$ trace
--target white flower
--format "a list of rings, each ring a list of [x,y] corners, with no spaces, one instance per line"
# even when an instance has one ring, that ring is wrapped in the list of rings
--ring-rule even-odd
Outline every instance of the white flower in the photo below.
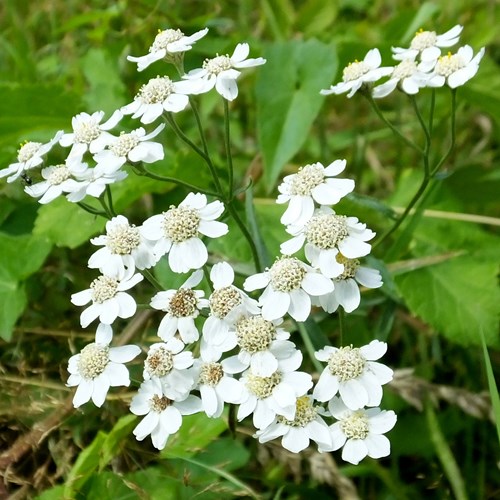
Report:
[[[63,134],[59,141],[60,145],[64,147],[72,146],[69,156],[78,156],[82,157],[87,150],[94,154],[104,149],[114,138],[108,131],[117,125],[123,116],[120,110],[116,110],[110,118],[104,123],[100,123],[105,115],[104,111],[95,112],[91,116],[87,113],[83,112],[77,115],[72,118],[72,123],[73,133]]]
[[[343,81],[327,89],[319,91],[322,95],[337,94],[348,92],[347,98],[352,97],[364,84],[373,82],[379,80],[381,77],[386,76],[392,72],[392,68],[386,67],[379,68],[382,61],[379,50],[375,48],[368,51],[363,61],[355,61],[350,63],[343,71]]]
[[[194,321],[198,316],[201,309],[208,307],[208,300],[204,299],[204,291],[191,289],[201,282],[204,272],[200,269],[192,274],[178,290],[170,290],[157,293],[151,300],[150,306],[155,309],[167,312],[160,323],[158,331],[158,335],[162,340],[166,341],[174,337],[178,330],[180,337],[185,344],[196,342],[199,338],[199,333]]]
[[[145,221],[142,227],[142,234],[148,239],[155,242],[155,253],[158,258],[168,253],[168,260],[171,270],[177,273],[182,273],[201,268],[208,261],[208,251],[199,234],[214,238],[225,235],[228,231],[228,226],[224,223],[215,220],[221,215],[225,206],[218,200],[207,204],[207,197],[203,194],[189,193],[185,199],[176,207],[172,206],[167,212],[153,216]]]
[[[428,87],[441,87],[446,84],[451,88],[455,88],[464,84],[473,77],[477,73],[480,63],[485,51],[484,46],[474,57],[473,50],[468,44],[459,48],[456,54],[447,53],[447,55],[439,57],[435,64],[431,63],[421,63],[420,67],[424,68],[432,66],[434,67],[427,83]]]
[[[156,262],[152,249],[152,244],[141,235],[140,228],[130,224],[127,218],[121,215],[119,215],[106,222],[106,235],[99,236],[90,240],[92,244],[103,247],[96,251],[90,258],[88,264],[88,268],[97,268],[104,274],[112,275],[124,273],[125,267],[133,269],[136,268],[141,270],[152,267]]]
[[[245,372],[239,380],[243,387],[241,404],[238,410],[237,419],[242,420],[253,412],[253,423],[256,428],[263,429],[271,425],[278,414],[289,420],[295,419],[297,397],[302,396],[312,387],[312,377],[308,373],[295,371],[299,367],[303,356],[296,356],[293,364],[289,363],[286,367],[279,365],[278,369],[268,377],[261,377],[253,374],[251,369]]]
[[[195,377],[193,371],[188,369],[193,365],[193,357],[191,352],[183,350],[185,346],[183,342],[176,338],[171,338],[165,343],[155,343],[150,346],[144,366],[143,376],[145,380],[157,378],[161,382],[165,396],[173,400],[183,400],[195,385]]]
[[[305,223],[312,217],[315,207],[314,202],[323,205],[332,205],[338,203],[344,196],[353,191],[355,183],[350,179],[332,179],[344,170],[346,165],[346,160],[336,160],[326,167],[319,162],[301,167],[297,173],[284,177],[283,183],[278,186],[279,194],[277,200],[278,205],[289,202],[288,208],[281,217],[281,223],[287,225],[301,225]]]
[[[238,94],[238,89],[236,81],[241,72],[236,70],[265,64],[266,60],[261,57],[253,59],[247,59],[250,50],[248,43],[240,43],[236,47],[231,57],[228,55],[218,55],[214,58],[205,60],[202,68],[195,69],[182,77],[192,82],[191,93],[198,94],[207,92],[214,88],[221,96],[230,101],[234,100]]]
[[[125,292],[143,280],[143,276],[139,274],[133,274],[135,269],[126,269],[125,271],[112,275],[102,275],[92,281],[90,288],[71,295],[71,302],[78,306],[82,306],[92,301],[91,305],[81,313],[80,320],[82,328],[86,327],[94,320],[99,317],[100,322],[109,325],[113,323],[117,317],[124,318],[130,318],[135,314],[137,306],[135,301],[132,296]]]
[[[354,411],[347,408],[338,397],[330,401],[328,408],[330,412],[338,421],[330,426],[333,448],[323,448],[319,451],[330,451],[339,450],[343,445],[342,459],[356,465],[367,456],[376,459],[388,456],[390,452],[390,443],[387,437],[383,435],[394,427],[397,417],[394,411],[382,411],[378,408],[361,409]]]
[[[269,270],[248,277],[244,283],[245,290],[250,291],[266,288],[259,299],[259,303],[262,307],[262,317],[267,320],[274,320],[282,317],[288,312],[296,321],[305,321],[311,312],[311,296],[319,296],[332,292],[334,288],[332,281],[295,257],[282,256],[276,260]]]
[[[331,400],[338,392],[346,406],[352,410],[356,410],[365,406],[379,406],[382,396],[382,386],[393,379],[393,371],[386,366],[375,361],[383,356],[387,349],[387,344],[374,339],[369,344],[359,348],[348,346],[338,348],[327,346],[314,354],[318,360],[328,363],[321,375],[313,391],[313,397],[319,401],[323,402]]]
[[[0,178],[8,176],[7,181],[8,183],[12,183],[26,171],[40,165],[43,161],[43,156],[47,154],[52,149],[53,145],[57,143],[63,135],[63,130],[57,132],[55,136],[49,142],[44,144],[37,142],[27,141],[21,145],[17,152],[17,162],[10,164],[7,168],[0,170]]]
[[[373,88],[373,97],[377,98],[381,98],[386,96],[398,87],[401,90],[407,94],[412,95],[418,93],[419,89],[426,86],[430,75],[419,70],[416,62],[412,59],[404,59],[401,63],[394,67],[392,72],[388,81]]]
[[[137,67],[138,71],[142,71],[156,61],[165,58],[167,62],[175,62],[178,56],[192,48],[192,44],[202,38],[208,31],[208,27],[189,36],[185,36],[179,29],[172,29],[160,30],[156,36],[154,41],[149,49],[149,53],[143,56],[136,57],[132,56],[127,56],[127,60],[137,63]]]
[[[150,139],[154,138],[164,129],[165,125],[161,124],[152,132],[146,135],[144,128],[139,128],[129,133],[122,132],[118,138],[114,138],[108,145],[107,149],[101,151],[94,156],[94,160],[103,167],[104,171],[108,173],[112,173],[116,171],[128,161],[135,163],[139,162],[152,163],[164,159],[164,152],[162,144],[150,141]]]
[[[261,444],[283,436],[281,443],[284,448],[294,453],[298,453],[308,447],[311,439],[319,445],[320,449],[325,448],[327,449],[332,447],[332,439],[329,428],[322,418],[318,413],[318,408],[313,405],[313,402],[309,396],[297,397],[295,418],[291,419],[282,416],[278,416],[275,422],[270,425],[266,428],[258,431],[255,435]]]
[[[117,347],[109,347],[112,337],[112,328],[108,325],[100,324],[96,332],[95,342],[84,347],[80,353],[73,356],[69,359],[68,369],[70,376],[67,382],[68,387],[78,386],[73,401],[74,407],[77,408],[91,399],[97,407],[101,407],[105,400],[109,387],[129,386],[130,382],[128,370],[123,363],[129,362],[137,356],[141,351],[139,347],[134,345],[129,345]]]
[[[417,31],[408,48],[392,47],[393,59],[399,60],[410,59],[415,60],[419,55],[421,61],[429,61],[436,60],[441,54],[440,47],[450,47],[456,44],[459,40],[460,33],[462,32],[463,26],[457,25],[452,28],[443,34],[438,35],[433,31],[425,31],[421,29]]]
[[[334,287],[334,291],[318,298],[318,302],[325,311],[329,313],[335,312],[340,304],[348,314],[354,310],[360,305],[360,292],[358,283],[368,288],[378,288],[382,286],[383,282],[379,271],[368,267],[360,266],[359,260],[355,259],[348,259],[339,253],[336,257],[337,262],[341,263],[344,267],[342,274],[333,279]]]
[[[130,408],[131,412],[137,415],[145,415],[141,422],[136,426],[133,432],[138,441],[142,441],[146,436],[151,435],[153,446],[160,450],[164,448],[170,435],[178,431],[182,423],[182,416],[196,413],[201,411],[201,402],[199,398],[195,396],[187,396],[181,401],[173,401],[164,394],[161,383],[157,379],[145,380],[139,389],[138,393],[132,400]]]
[[[191,94],[191,85],[184,81],[173,82],[168,76],[157,76],[141,87],[133,102],[121,108],[123,115],[132,115],[132,118],[139,118],[142,123],[147,124],[151,123],[161,116],[164,111],[173,112],[178,112],[185,109],[189,101],[188,94]]]
[[[305,244],[305,254],[312,266],[319,269],[324,276],[331,278],[341,275],[345,266],[336,259],[339,252],[346,257],[352,259],[367,255],[371,250],[371,245],[367,242],[376,235],[355,217],[349,217],[335,214],[333,210],[328,207],[323,206],[314,212],[313,216],[305,226],[288,226],[287,231],[295,237],[283,243],[280,248],[283,254],[290,255],[296,252]]]

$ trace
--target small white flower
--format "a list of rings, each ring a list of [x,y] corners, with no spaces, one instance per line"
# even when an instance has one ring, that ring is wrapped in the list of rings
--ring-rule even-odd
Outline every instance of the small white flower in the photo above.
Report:
[[[78,407],[92,399],[96,406],[101,407],[105,400],[108,391],[110,387],[124,386],[128,387],[130,383],[128,370],[123,363],[129,362],[137,356],[141,351],[139,347],[134,345],[129,345],[117,347],[109,347],[112,337],[112,328],[108,325],[100,324],[96,332],[95,342],[84,347],[80,353],[73,356],[69,359],[68,369],[70,376],[67,382],[68,387],[78,386],[73,400],[74,408]]]
[[[323,275],[329,278],[334,278],[342,274],[345,266],[336,259],[339,252],[346,257],[352,259],[367,255],[371,250],[371,245],[367,242],[376,235],[355,217],[349,217],[335,214],[333,210],[328,207],[323,206],[314,212],[313,216],[305,226],[288,226],[287,231],[295,237],[283,243],[280,248],[282,253],[288,255],[295,253],[305,244],[305,254],[312,266],[319,269]]]
[[[213,58],[205,60],[202,68],[195,69],[182,77],[193,83],[190,91],[194,94],[199,94],[207,92],[214,88],[221,96],[230,101],[234,100],[238,94],[238,89],[236,81],[241,73],[236,70],[265,64],[266,60],[261,57],[253,59],[247,59],[250,50],[248,43],[240,43],[236,47],[231,57],[228,55],[218,55]]]
[[[144,128],[139,128],[129,133],[122,132],[119,137],[110,142],[107,148],[94,155],[94,160],[103,167],[104,171],[108,173],[113,173],[121,167],[128,161],[134,163],[140,162],[149,163],[153,163],[164,158],[163,144],[150,141],[150,139],[154,138],[164,129],[165,125],[161,124],[152,132],[146,135]]]
[[[164,58],[168,62],[174,62],[185,52],[191,49],[194,43],[206,35],[208,28],[206,28],[186,37],[183,32],[178,29],[173,29],[159,30],[152,45],[149,47],[149,53],[143,56],[136,57],[132,56],[127,56],[127,60],[137,63],[137,67],[138,71],[142,71],[154,62]]]
[[[200,398],[193,396],[187,396],[181,401],[173,401],[164,394],[161,383],[157,379],[145,380],[139,389],[138,393],[132,400],[130,408],[131,412],[137,415],[145,415],[141,422],[135,427],[133,433],[138,441],[142,441],[146,436],[151,435],[152,442],[154,447],[160,450],[164,448],[170,435],[178,431],[182,423],[182,416],[196,413],[202,410]]]
[[[105,148],[114,138],[108,131],[117,125],[123,116],[120,110],[116,110],[110,118],[105,123],[101,123],[105,113],[102,111],[96,112],[91,115],[87,113],[83,112],[77,115],[72,118],[72,123],[73,133],[63,134],[59,141],[60,145],[64,147],[72,146],[69,156],[78,156],[82,157],[85,152],[89,151],[93,154],[97,153]]]
[[[344,267],[342,274],[333,279],[334,287],[333,292],[319,297],[317,301],[326,312],[331,313],[335,312],[340,304],[348,314],[353,311],[359,306],[361,297],[358,283],[368,288],[380,288],[383,284],[379,270],[361,266],[358,259],[348,259],[339,253],[336,257],[337,262],[341,263]]]
[[[183,350],[185,346],[183,342],[176,338],[171,338],[165,343],[155,343],[150,346],[144,366],[143,376],[145,380],[158,378],[162,385],[164,395],[173,400],[183,400],[195,385],[195,376],[192,370],[188,370],[193,364],[193,357],[191,352]]]
[[[205,194],[196,193],[189,193],[185,199],[177,207],[173,206],[167,211],[161,214],[153,216],[145,221],[142,227],[142,234],[148,239],[155,242],[155,252],[157,259],[168,253],[168,260],[171,270],[177,273],[185,273],[192,269],[199,269],[208,261],[208,250],[199,235],[215,238],[225,235],[228,231],[228,226],[224,223],[215,220],[221,215],[225,206],[217,200],[208,204]]]
[[[8,176],[7,181],[8,183],[12,183],[26,171],[42,164],[43,158],[61,138],[64,132],[62,130],[57,132],[55,136],[49,142],[44,144],[37,142],[27,141],[21,145],[17,152],[17,162],[10,164],[7,168],[0,170],[0,178]]]
[[[191,85],[184,81],[173,82],[168,76],[157,76],[141,87],[133,102],[121,108],[123,115],[131,115],[135,119],[140,117],[140,121],[145,124],[151,123],[161,116],[164,111],[173,112],[178,112],[185,109],[189,101],[188,94],[192,93],[191,90]]]
[[[411,95],[418,93],[419,89],[426,86],[430,75],[419,70],[416,62],[412,59],[404,59],[401,63],[394,67],[392,72],[388,81],[373,88],[373,97],[378,98],[384,97],[396,89],[396,86],[405,93]]]
[[[98,268],[103,274],[112,275],[124,273],[125,267],[133,269],[147,269],[155,265],[156,261],[152,249],[152,244],[141,235],[140,228],[130,224],[126,217],[120,215],[113,218],[106,223],[106,235],[99,236],[90,240],[92,244],[103,247],[96,251],[90,258],[88,264],[88,268]]]
[[[309,396],[303,396],[296,399],[296,411],[294,419],[288,419],[283,416],[278,416],[275,422],[270,425],[266,428],[258,431],[255,435],[261,444],[282,436],[281,444],[286,449],[294,453],[298,453],[308,447],[311,439],[319,445],[320,449],[324,448],[328,449],[332,447],[332,439],[329,428],[322,418],[318,413],[318,408],[314,406],[313,402]]]
[[[296,321],[305,321],[311,312],[311,296],[318,296],[333,292],[334,286],[332,281],[295,257],[282,256],[276,260],[269,270],[248,277],[244,283],[245,290],[250,291],[266,288],[259,299],[259,303],[262,307],[262,317],[267,320],[275,320],[282,317],[288,312]]]
[[[348,92],[347,98],[352,97],[364,84],[368,84],[376,81],[392,72],[392,68],[386,67],[379,68],[382,61],[379,50],[375,48],[368,51],[363,61],[355,61],[350,63],[343,71],[343,81],[327,89],[319,91],[322,95],[337,94]]]
[[[301,225],[305,223],[312,217],[315,207],[314,202],[323,205],[332,205],[338,203],[344,196],[353,191],[355,183],[350,179],[337,179],[331,178],[336,176],[344,170],[346,165],[346,160],[336,160],[326,167],[319,162],[301,167],[297,173],[284,177],[283,183],[278,186],[280,194],[277,199],[277,204],[290,203],[281,218],[281,223],[285,225]]]
[[[185,344],[196,342],[199,338],[199,333],[194,321],[198,316],[201,309],[208,307],[208,300],[204,299],[204,291],[191,289],[201,282],[204,272],[200,269],[192,274],[178,290],[170,290],[157,293],[151,300],[150,306],[155,309],[167,312],[160,323],[158,331],[158,335],[162,340],[166,341],[174,337],[178,330],[181,339]]]
[[[397,417],[394,411],[382,411],[378,408],[361,409],[354,411],[347,408],[339,398],[335,398],[330,401],[328,408],[330,412],[338,421],[330,426],[333,448],[321,448],[320,451],[333,451],[342,448],[342,459],[356,465],[367,456],[376,459],[388,456],[390,452],[390,443],[387,437],[383,435],[394,427]]]
[[[356,410],[365,406],[379,406],[382,396],[382,386],[393,379],[393,371],[386,366],[375,361],[383,356],[387,349],[387,344],[374,339],[369,344],[359,348],[348,346],[338,348],[327,346],[314,354],[318,360],[328,363],[321,375],[313,391],[313,397],[319,401],[323,402],[331,400],[338,392],[346,406],[352,410]]]
[[[99,317],[100,322],[109,325],[113,323],[117,317],[126,319],[131,317],[135,314],[137,307],[136,303],[132,296],[125,292],[143,280],[143,276],[139,274],[133,274],[135,269],[128,269],[115,275],[102,275],[92,281],[90,288],[71,295],[71,302],[78,306],[82,306],[92,301],[91,305],[81,313],[80,320],[82,328],[86,327],[94,320]]]
[[[456,44],[459,40],[459,36],[463,29],[462,25],[457,25],[452,28],[443,34],[438,35],[433,31],[425,31],[421,29],[417,31],[408,48],[392,47],[393,59],[399,60],[410,59],[415,60],[419,55],[421,61],[430,61],[435,60],[440,56],[441,52],[440,48],[445,47],[450,47]]]

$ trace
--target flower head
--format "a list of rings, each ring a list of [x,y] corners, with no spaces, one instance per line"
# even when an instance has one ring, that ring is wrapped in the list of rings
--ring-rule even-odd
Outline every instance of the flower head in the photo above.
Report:
[[[373,88],[373,97],[377,98],[381,98],[386,96],[394,90],[398,88],[408,95],[413,95],[418,93],[419,89],[426,86],[429,78],[429,74],[420,71],[416,62],[412,59],[403,59],[398,65],[394,67],[389,79],[389,80]]]

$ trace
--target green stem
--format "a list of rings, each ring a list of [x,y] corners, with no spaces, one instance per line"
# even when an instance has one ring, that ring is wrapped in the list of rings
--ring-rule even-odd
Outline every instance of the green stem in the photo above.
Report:
[[[451,104],[452,108],[451,113],[451,140],[450,145],[448,150],[445,154],[438,162],[431,172],[432,176],[436,174],[441,167],[451,154],[455,146],[456,138],[456,89],[451,89]]]
[[[345,312],[342,306],[339,306],[338,313],[339,323],[340,341],[340,345],[343,346],[343,340],[345,328]]]
[[[108,218],[108,217],[107,213],[100,210],[96,209],[85,203],[81,202],[77,202],[77,205],[87,212],[94,215],[98,215],[103,217]]]
[[[108,201],[108,205],[110,212],[114,217],[117,215],[115,211],[113,206],[112,193],[109,185],[106,185],[106,196]]]
[[[165,289],[164,288],[158,281],[154,276],[148,269],[143,269],[145,270],[141,270],[141,272],[146,279],[159,291],[163,291]]]
[[[227,163],[228,173],[228,186],[229,196],[228,201],[230,202],[233,198],[233,180],[234,174],[230,142],[230,130],[229,109],[229,105],[227,100],[223,98],[224,108],[225,132],[225,143]]]
[[[410,95],[410,100],[414,109],[416,115],[423,131],[425,136],[425,145],[423,153],[424,171],[425,178],[429,177],[429,156],[431,141],[431,137],[430,132],[424,121],[419,109],[414,95]]]
[[[204,152],[195,144],[194,144],[180,128],[171,114],[165,114],[166,118],[168,122],[178,137],[184,142],[208,163],[209,160]]]
[[[315,350],[307,331],[306,327],[305,327],[304,323],[300,322],[295,322],[297,326],[306,349],[311,360],[317,372],[320,373],[322,372],[324,367],[322,365],[319,361],[315,356]]]
[[[104,198],[104,195],[101,195],[98,199],[106,214],[106,216],[108,219],[112,219],[113,218],[113,214],[109,208]]]

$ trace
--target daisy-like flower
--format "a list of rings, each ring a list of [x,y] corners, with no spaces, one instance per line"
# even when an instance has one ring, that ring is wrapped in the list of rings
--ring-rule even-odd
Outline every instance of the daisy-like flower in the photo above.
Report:
[[[12,183],[22,175],[26,171],[42,164],[43,158],[61,138],[64,132],[62,130],[57,132],[55,136],[48,142],[44,144],[39,142],[27,141],[20,145],[20,147],[17,152],[17,162],[10,164],[7,168],[0,170],[0,179],[7,176],[7,182]]]
[[[152,44],[149,49],[149,53],[143,56],[136,57],[132,56],[127,56],[127,60],[137,63],[137,67],[138,71],[142,71],[151,64],[161,59],[165,59],[168,62],[176,62],[182,57],[183,53],[191,49],[194,43],[206,35],[208,27],[189,36],[184,35],[184,33],[178,29],[171,29],[159,30]]]
[[[152,244],[141,235],[140,228],[130,224],[127,218],[121,215],[119,215],[106,222],[106,235],[99,236],[90,240],[93,245],[103,246],[91,256],[88,263],[88,268],[98,268],[103,274],[112,275],[124,273],[126,268],[147,269],[155,265],[156,261],[152,249]]]
[[[154,447],[160,450],[164,448],[170,435],[178,431],[182,423],[182,416],[196,413],[202,410],[200,399],[195,396],[187,396],[182,400],[174,401],[170,399],[164,394],[162,385],[159,380],[153,379],[144,381],[139,389],[138,393],[132,400],[130,408],[131,412],[136,415],[145,416],[132,432],[138,441],[142,441],[146,436],[151,435],[152,442]]]
[[[441,87],[446,84],[451,88],[456,88],[464,84],[473,77],[474,77],[478,70],[480,62],[485,52],[484,46],[474,57],[473,49],[468,45],[459,48],[456,54],[447,53],[449,54],[439,57],[435,64],[422,62],[420,65],[424,70],[427,67],[433,66],[433,70],[429,77],[427,84],[430,87]]]
[[[185,344],[196,342],[199,338],[199,333],[194,321],[198,316],[201,309],[208,307],[208,299],[203,299],[204,291],[192,289],[201,282],[204,272],[200,269],[192,274],[178,290],[170,290],[157,293],[151,300],[150,306],[155,309],[164,311],[167,313],[163,318],[159,326],[158,335],[162,340],[166,341],[174,337],[178,330],[181,339]]]
[[[158,135],[164,128],[166,124],[160,124],[151,134],[146,134],[144,128],[139,128],[129,133],[122,132],[119,137],[114,139],[108,146],[108,148],[101,151],[94,156],[95,161],[105,169],[103,170],[109,173],[114,172],[124,165],[127,161],[134,163],[138,162],[153,163],[164,158],[163,144],[149,141]]]
[[[173,206],[167,211],[161,214],[153,216],[145,221],[142,227],[142,234],[148,239],[155,242],[155,253],[158,258],[168,253],[168,260],[171,270],[177,273],[185,273],[192,269],[199,269],[208,261],[208,250],[199,235],[204,235],[212,238],[216,238],[225,235],[228,231],[228,226],[224,223],[215,220],[221,215],[225,206],[218,200],[208,203],[205,195],[198,193],[189,193],[185,199],[177,207]]]
[[[370,288],[380,288],[383,284],[379,270],[361,266],[358,259],[348,259],[339,253],[336,257],[337,262],[341,263],[344,267],[342,274],[333,279],[334,287],[334,291],[318,298],[319,305],[328,313],[332,313],[336,311],[340,304],[347,313],[353,312],[359,306],[361,296],[358,284]]]
[[[283,256],[276,260],[269,270],[248,277],[244,283],[245,290],[250,291],[266,288],[259,299],[259,303],[262,307],[262,317],[267,320],[275,320],[284,316],[288,312],[296,321],[305,321],[311,312],[311,296],[318,296],[333,292],[334,286],[332,281],[295,257]]]
[[[68,370],[70,374],[67,383],[68,387],[78,386],[72,404],[77,408],[91,399],[97,407],[101,407],[105,400],[109,387],[129,386],[130,382],[128,370],[123,363],[129,362],[137,356],[141,351],[139,347],[134,345],[129,345],[117,347],[109,347],[112,337],[112,328],[108,325],[100,324],[96,332],[95,342],[84,347],[80,353],[73,356],[69,359]]]
[[[319,162],[301,167],[297,173],[284,177],[283,182],[278,188],[280,193],[277,199],[278,204],[290,203],[281,218],[281,223],[285,225],[301,225],[305,223],[312,217],[315,207],[314,202],[323,205],[332,205],[338,203],[344,196],[353,191],[355,184],[352,179],[332,179],[345,169],[346,160],[336,160],[326,167]]]
[[[234,279],[234,271],[228,262],[221,262],[215,264],[212,268],[210,274],[210,278],[213,284],[213,291],[209,298],[210,315],[205,321],[203,327],[203,336],[206,342],[211,342],[220,343],[226,338],[230,328],[233,327],[235,322],[239,316],[246,314],[259,314],[260,310],[256,301],[250,298],[242,291],[233,285]]]
[[[144,366],[143,376],[145,380],[158,378],[162,385],[164,394],[170,399],[175,400],[183,400],[195,385],[195,376],[192,370],[188,370],[193,364],[193,357],[191,352],[187,351],[183,351],[185,346],[183,342],[176,338],[171,338],[167,343],[155,343],[150,346]]]
[[[318,444],[321,449],[328,449],[332,447],[332,439],[329,428],[323,419],[318,413],[318,408],[314,406],[312,399],[308,395],[297,398],[296,403],[296,410],[294,419],[288,419],[283,416],[278,416],[275,422],[264,429],[258,431],[254,436],[258,438],[260,443],[264,443],[282,436],[281,444],[284,448],[294,453],[298,453],[307,448],[312,440]]]
[[[390,442],[384,434],[393,428],[397,421],[397,417],[393,410],[388,411],[377,408],[361,409],[354,411],[346,407],[340,399],[336,397],[330,401],[328,408],[330,412],[338,421],[330,426],[333,448],[321,448],[320,451],[334,451],[342,448],[342,460],[356,465],[367,456],[376,459],[388,456],[390,452]]]
[[[139,274],[134,274],[134,269],[130,268],[114,275],[102,275],[92,281],[90,288],[71,295],[71,302],[79,307],[91,302],[93,303],[82,312],[80,318],[81,325],[84,329],[94,320],[99,317],[100,322],[109,325],[113,323],[117,317],[126,319],[131,317],[135,314],[137,306],[133,297],[126,292],[142,280],[143,276]]]
[[[392,72],[388,81],[373,88],[373,97],[377,98],[381,98],[386,96],[396,89],[396,86],[405,93],[411,95],[417,94],[420,88],[425,87],[430,75],[419,70],[416,62],[412,59],[404,59],[401,63],[394,67]]]
[[[286,231],[295,236],[281,245],[281,252],[287,256],[297,252],[305,244],[305,255],[314,267],[319,269],[323,275],[329,278],[334,278],[342,274],[344,270],[344,265],[336,259],[339,252],[346,257],[352,259],[367,255],[371,250],[371,245],[367,242],[376,235],[355,217],[349,217],[342,215],[338,215],[328,207],[323,206],[314,212],[313,216],[305,226],[289,226]]]
[[[84,112],[77,115],[72,118],[72,124],[73,132],[62,135],[59,141],[60,145],[64,147],[72,146],[69,156],[78,156],[82,157],[85,152],[89,151],[93,154],[97,153],[105,148],[114,138],[108,131],[117,125],[123,116],[120,110],[116,110],[110,118],[105,122],[101,123],[105,113],[101,110],[90,115]]]
[[[392,68],[388,67],[379,67],[382,61],[379,50],[375,48],[368,51],[363,61],[355,61],[348,64],[343,71],[343,81],[331,87],[320,91],[321,95],[338,94],[348,92],[347,97],[351,98],[362,86],[376,81],[383,77],[388,75],[392,72]]]
[[[199,94],[207,92],[214,88],[221,96],[230,101],[234,100],[238,94],[238,89],[236,81],[241,73],[238,69],[248,68],[264,64],[266,61],[263,57],[247,59],[250,50],[248,43],[240,43],[236,47],[231,57],[228,55],[218,55],[213,58],[205,60],[202,67],[191,71],[182,77],[193,83],[190,91],[194,94]]]
[[[399,60],[410,59],[415,60],[419,55],[421,61],[434,61],[440,56],[441,52],[440,48],[449,47],[453,46],[459,41],[459,37],[463,29],[462,25],[457,25],[439,36],[433,31],[425,31],[422,29],[416,32],[414,37],[410,43],[410,48],[392,47],[393,59]]]
[[[178,112],[185,109],[189,101],[188,94],[192,93],[192,85],[184,81],[173,82],[168,76],[158,76],[142,86],[134,98],[134,101],[121,108],[123,115],[131,115],[134,119],[139,118],[142,123],[147,124],[151,123],[161,116],[164,111],[173,112]]]
[[[278,414],[291,421],[295,418],[297,398],[306,394],[313,384],[311,375],[297,370],[302,360],[302,356],[297,356],[292,363],[285,367],[280,365],[278,369],[268,377],[261,377],[253,374],[251,369],[245,372],[239,380],[243,387],[242,401],[238,410],[237,419],[242,420],[253,412],[253,423],[256,428],[263,429],[271,425]]]
[[[348,346],[339,348],[328,346],[316,352],[315,357],[319,360],[327,363],[313,391],[313,397],[319,401],[323,402],[331,400],[338,392],[346,406],[352,410],[356,410],[365,406],[379,406],[382,396],[382,386],[393,379],[393,371],[386,366],[375,361],[381,358],[387,350],[387,344],[374,339],[369,344],[359,348]]]

